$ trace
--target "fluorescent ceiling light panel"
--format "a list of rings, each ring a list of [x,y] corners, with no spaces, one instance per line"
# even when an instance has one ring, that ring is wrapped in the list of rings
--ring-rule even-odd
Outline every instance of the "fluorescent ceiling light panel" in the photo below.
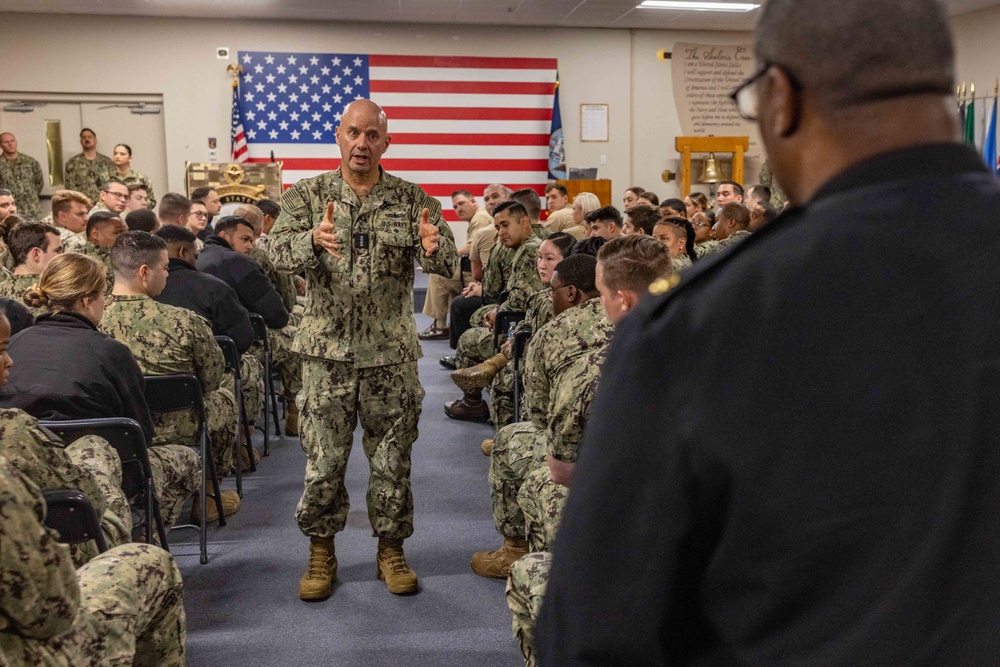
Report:
[[[636,8],[653,8],[692,11],[741,12],[749,12],[756,9],[761,5],[752,3],[744,3],[713,1],[683,0],[645,0]]]

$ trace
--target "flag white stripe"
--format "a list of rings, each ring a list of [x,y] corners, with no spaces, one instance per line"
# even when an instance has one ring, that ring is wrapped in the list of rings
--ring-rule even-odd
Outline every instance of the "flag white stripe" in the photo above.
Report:
[[[550,121],[518,121],[496,120],[416,120],[403,119],[389,121],[389,133],[431,133],[454,134],[491,134],[495,133],[508,134],[549,134]]]
[[[381,106],[388,107],[495,108],[515,108],[552,109],[553,95],[491,94],[412,93],[392,92],[371,92],[371,99]],[[399,122],[389,118],[390,131],[394,130],[394,123]]]
[[[429,145],[392,143],[384,155],[384,159],[547,159],[548,153],[548,146],[488,146],[457,144],[453,145]],[[269,159],[271,151],[285,159],[303,158],[324,159],[339,159],[340,151],[336,144],[267,144],[253,143],[249,145],[250,157]]]
[[[369,67],[370,77],[373,81],[386,80],[413,81],[460,81],[517,82],[554,83],[556,78],[556,69],[499,69],[477,68],[421,68],[399,67]]]

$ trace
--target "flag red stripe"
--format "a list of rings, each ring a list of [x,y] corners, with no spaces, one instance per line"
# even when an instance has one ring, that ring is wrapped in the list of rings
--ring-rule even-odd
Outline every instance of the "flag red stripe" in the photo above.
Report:
[[[477,197],[481,197],[485,190],[490,184],[478,183],[474,184],[466,183],[460,184],[419,184],[427,195],[434,197],[450,197],[453,192],[460,190],[466,190],[472,193]],[[544,188],[547,183],[531,183],[527,184],[507,183],[506,186],[515,191],[526,188],[532,189],[542,197],[544,197]],[[296,183],[285,182],[283,186],[283,190],[290,187]],[[261,160],[251,158],[250,162],[258,162]],[[339,164],[330,168],[335,169]]]
[[[531,108],[491,108],[433,107],[413,107],[385,106],[384,110],[390,122],[395,119],[444,120],[538,120],[551,121],[552,108],[539,109]]]
[[[380,163],[386,170],[393,171],[532,171],[547,172],[548,164],[546,159],[411,159],[402,158],[394,159],[384,158]],[[282,160],[284,170],[327,170],[339,166],[339,158],[286,158]],[[251,158],[250,162],[270,162],[269,158]]]
[[[372,80],[370,84],[370,92],[417,93],[486,94],[522,94],[551,95],[554,91],[555,83],[519,82],[452,81],[416,81]]]
[[[369,55],[369,67],[427,67],[460,68],[515,69],[557,69],[558,59],[530,58],[461,57],[457,56],[411,56],[389,55]]]
[[[490,145],[521,146],[548,146],[550,139],[550,134],[459,134],[409,133],[392,134],[393,144],[402,145],[417,145],[422,144],[445,145]]]

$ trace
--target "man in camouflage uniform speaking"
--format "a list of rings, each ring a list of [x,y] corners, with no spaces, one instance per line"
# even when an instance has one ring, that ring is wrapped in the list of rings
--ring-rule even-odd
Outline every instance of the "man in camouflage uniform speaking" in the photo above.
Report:
[[[303,357],[303,390],[298,397],[301,441],[308,458],[304,492],[295,513],[300,528],[311,540],[308,566],[298,588],[302,600],[321,600],[329,596],[337,568],[333,538],[345,525],[350,503],[343,479],[358,417],[364,427],[363,448],[371,469],[367,497],[369,518],[378,542],[377,573],[393,594],[415,593],[419,585],[403,554],[402,541],[413,533],[413,503],[410,482],[410,450],[415,439],[424,391],[419,382],[416,363],[421,354],[417,337],[412,294],[415,258],[427,272],[450,277],[458,267],[453,235],[441,216],[439,203],[416,186],[386,173],[378,164],[391,142],[384,110],[369,100],[356,100],[346,107],[335,135],[342,154],[341,168],[301,182],[286,191],[281,200],[282,211],[270,235],[269,255],[279,271],[306,271],[309,287],[306,308],[292,348]]]

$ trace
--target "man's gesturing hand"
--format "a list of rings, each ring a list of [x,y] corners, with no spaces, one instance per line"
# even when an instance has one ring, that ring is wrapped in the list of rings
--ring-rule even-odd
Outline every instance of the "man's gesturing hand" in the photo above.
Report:
[[[333,220],[334,212],[334,203],[330,202],[327,206],[326,212],[322,223],[313,230],[313,243],[314,249],[318,250],[323,249],[337,259],[343,259],[340,253],[341,243],[337,242],[334,233],[334,224]]]
[[[439,246],[439,231],[437,227],[429,222],[429,208],[424,208],[421,213],[419,229],[419,234],[421,239],[421,243],[427,257],[432,256],[437,250]]]

